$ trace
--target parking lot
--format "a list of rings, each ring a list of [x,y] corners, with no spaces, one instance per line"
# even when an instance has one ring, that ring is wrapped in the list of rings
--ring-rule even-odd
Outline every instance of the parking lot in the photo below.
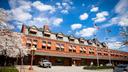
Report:
[[[52,66],[52,68],[44,68],[36,66],[33,66],[33,69],[35,70],[31,71],[33,70],[28,70],[29,66],[24,66],[24,71],[23,72],[113,72],[113,70],[112,69],[108,69],[94,70],[84,70],[82,66]],[[20,67],[21,66],[17,66],[18,70]]]

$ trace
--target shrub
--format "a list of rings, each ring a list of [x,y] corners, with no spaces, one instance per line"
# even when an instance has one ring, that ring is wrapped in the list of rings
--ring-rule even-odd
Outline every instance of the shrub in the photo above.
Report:
[[[20,72],[14,67],[0,67],[0,72]]]
[[[110,66],[98,66],[100,67],[94,66],[87,66],[82,69],[94,69],[92,70],[99,69],[112,69],[114,67]]]

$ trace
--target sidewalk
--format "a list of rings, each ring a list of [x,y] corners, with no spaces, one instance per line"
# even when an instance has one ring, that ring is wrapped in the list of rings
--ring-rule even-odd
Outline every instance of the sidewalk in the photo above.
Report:
[[[29,66],[27,65],[22,65],[24,66],[17,65],[16,67],[19,71],[20,72],[37,72],[34,70],[29,70]]]

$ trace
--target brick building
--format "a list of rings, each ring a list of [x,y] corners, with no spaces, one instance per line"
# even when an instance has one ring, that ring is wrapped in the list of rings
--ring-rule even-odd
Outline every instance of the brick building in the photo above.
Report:
[[[23,45],[25,45],[29,48],[32,48],[30,47],[34,46],[38,49],[35,52],[34,60],[34,64],[38,64],[38,62],[41,58],[48,59],[52,62],[53,65],[61,65],[70,66],[74,64],[75,65],[90,65],[92,61],[95,66],[97,63],[97,57],[99,60],[99,64],[105,64],[109,63],[110,59],[113,64],[121,63],[125,63],[128,62],[128,52],[124,52],[116,50],[108,49],[107,45],[104,43],[100,43],[97,39],[87,40],[83,38],[77,38],[72,35],[68,36],[63,34],[64,33],[55,33],[51,32],[48,26],[49,25],[44,25],[44,27],[42,28],[38,28],[35,26],[31,26],[31,27],[23,25],[22,28],[21,32],[23,33],[22,40],[23,38]],[[29,57],[26,61],[28,63],[30,61]]]

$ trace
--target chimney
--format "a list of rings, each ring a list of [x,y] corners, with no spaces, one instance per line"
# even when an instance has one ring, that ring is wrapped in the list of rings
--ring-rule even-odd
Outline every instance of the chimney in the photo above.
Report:
[[[43,28],[44,31],[48,31],[47,30],[49,31],[49,26],[48,25],[44,25]]]
[[[26,26],[23,24],[22,26],[21,33],[25,33]]]

